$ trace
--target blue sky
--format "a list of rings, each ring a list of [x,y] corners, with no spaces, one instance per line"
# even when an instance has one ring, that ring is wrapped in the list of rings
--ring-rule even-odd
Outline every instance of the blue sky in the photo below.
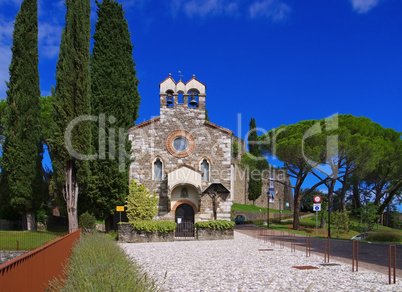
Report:
[[[137,75],[140,81],[139,89],[142,100],[137,124],[159,114],[158,84],[170,74],[177,81],[181,70],[185,82],[194,75],[208,87],[206,104],[211,122],[230,129],[243,138],[247,132],[250,118],[255,117],[258,127],[268,131],[283,124],[292,124],[301,120],[324,118],[336,113],[346,113],[369,118],[385,127],[390,127],[402,132],[402,119],[400,115],[402,87],[402,1],[396,0],[183,0],[161,1],[156,0],[120,1],[125,9],[134,48],[133,56],[136,63]],[[42,95],[48,95],[53,84],[61,33],[64,22],[65,7],[62,1],[39,0],[39,32],[40,76]],[[14,18],[22,0],[0,0],[0,98],[6,97],[4,80],[8,80],[8,68],[11,57],[10,49]],[[92,0],[92,23],[96,17],[96,6]]]

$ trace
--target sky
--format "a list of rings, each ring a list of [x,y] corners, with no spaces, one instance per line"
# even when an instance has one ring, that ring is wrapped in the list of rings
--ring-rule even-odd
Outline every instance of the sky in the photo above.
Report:
[[[397,0],[214,0],[126,0],[118,2],[123,4],[134,47],[133,56],[136,66],[141,102],[138,123],[159,115],[159,85],[170,73],[177,82],[181,70],[184,82],[190,80],[194,74],[197,79],[206,85],[206,103],[210,121],[233,131],[245,140],[251,118],[255,118],[261,134],[281,125],[297,123],[302,120],[326,118],[336,113],[367,117],[385,127],[389,127],[402,132],[401,104],[402,90],[402,1]],[[39,25],[40,85],[43,96],[48,95],[55,84],[55,71],[66,8],[63,1],[39,0]],[[6,84],[11,53],[13,21],[20,7],[21,0],[0,0],[0,98],[6,98]],[[93,30],[96,17],[96,4],[91,0]]]

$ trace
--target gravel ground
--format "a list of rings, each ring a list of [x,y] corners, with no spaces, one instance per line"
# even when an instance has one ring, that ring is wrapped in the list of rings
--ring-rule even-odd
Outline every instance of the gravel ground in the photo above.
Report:
[[[352,273],[351,265],[331,260],[331,263],[340,264],[335,266],[322,266],[323,257],[312,254],[310,258],[306,256],[305,252],[297,251],[292,253],[289,247],[281,249],[278,242],[275,246],[235,231],[235,240],[203,241],[181,241],[161,243],[150,243],[120,244],[129,258],[137,262],[157,283],[160,291],[360,291],[402,291],[402,279],[397,279],[396,285],[388,285],[388,276],[383,274],[359,268],[359,272]],[[294,266],[313,266],[319,269],[300,270],[292,268]],[[259,251],[259,249],[274,249],[271,251]]]

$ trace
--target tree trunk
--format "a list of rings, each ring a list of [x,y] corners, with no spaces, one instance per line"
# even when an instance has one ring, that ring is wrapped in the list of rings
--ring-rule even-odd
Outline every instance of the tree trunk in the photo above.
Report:
[[[354,183],[353,184],[353,197],[354,207],[355,209],[359,209],[361,207],[360,196],[358,187],[358,183],[356,182]]]
[[[26,225],[26,229],[30,231],[36,231],[37,229],[35,217],[35,213],[32,211],[27,211],[25,214]]]
[[[335,186],[336,180],[332,178],[330,187],[328,190],[328,237],[331,238],[331,228],[330,230],[331,220],[330,215],[332,211],[331,209],[332,209],[333,191]]]
[[[113,230],[113,215],[109,215],[105,220],[105,232],[108,233],[112,230]]]
[[[300,213],[301,197],[298,189],[295,189],[294,194],[294,209],[293,224],[293,228],[294,230],[298,230],[300,227],[299,219]]]
[[[73,161],[69,161],[65,169],[66,180],[63,192],[63,195],[66,202],[67,208],[68,217],[69,225],[69,232],[71,233],[77,230],[78,228],[77,206],[78,196],[78,184],[77,180],[76,171]]]

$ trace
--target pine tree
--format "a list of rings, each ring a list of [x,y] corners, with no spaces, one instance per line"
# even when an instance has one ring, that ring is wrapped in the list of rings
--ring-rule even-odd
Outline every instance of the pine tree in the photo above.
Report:
[[[111,216],[115,211],[115,205],[123,205],[128,194],[129,175],[128,171],[129,159],[123,162],[119,159],[126,153],[130,153],[131,146],[127,138],[121,136],[119,129],[125,131],[134,124],[138,116],[140,98],[137,87],[139,82],[136,76],[135,64],[132,55],[133,51],[128,24],[125,18],[122,6],[116,1],[104,0],[101,4],[96,0],[98,17],[95,26],[93,53],[91,69],[92,113],[101,119],[105,118],[105,124],[99,128],[99,123],[92,128],[93,147],[99,155],[99,159],[91,163],[91,170],[92,174],[91,187],[85,197],[85,209],[90,211],[101,219],[106,219],[106,227],[109,231],[111,220]]]
[[[90,154],[90,132],[91,122],[87,121],[87,117],[90,113],[90,74],[89,70],[90,60],[90,34],[91,30],[90,21],[90,0],[66,0],[67,11],[65,18],[65,27],[62,33],[59,56],[56,68],[56,86],[53,98],[53,110],[54,126],[50,150],[54,172],[56,185],[66,201],[70,232],[78,228],[77,208],[79,192],[86,186],[89,175],[88,157],[86,155]],[[72,128],[71,135],[68,134],[68,126]]]
[[[5,139],[2,166],[2,176],[4,180],[2,184],[7,186],[7,195],[11,207],[20,213],[25,215],[24,226],[29,230],[36,230],[35,212],[40,206],[43,200],[41,196],[43,194],[41,172],[41,165],[43,149],[41,142],[40,105],[40,93],[38,63],[38,33],[37,0],[24,0],[16,17],[13,35],[12,58],[9,69],[10,79],[8,83],[7,100],[4,116]]]

